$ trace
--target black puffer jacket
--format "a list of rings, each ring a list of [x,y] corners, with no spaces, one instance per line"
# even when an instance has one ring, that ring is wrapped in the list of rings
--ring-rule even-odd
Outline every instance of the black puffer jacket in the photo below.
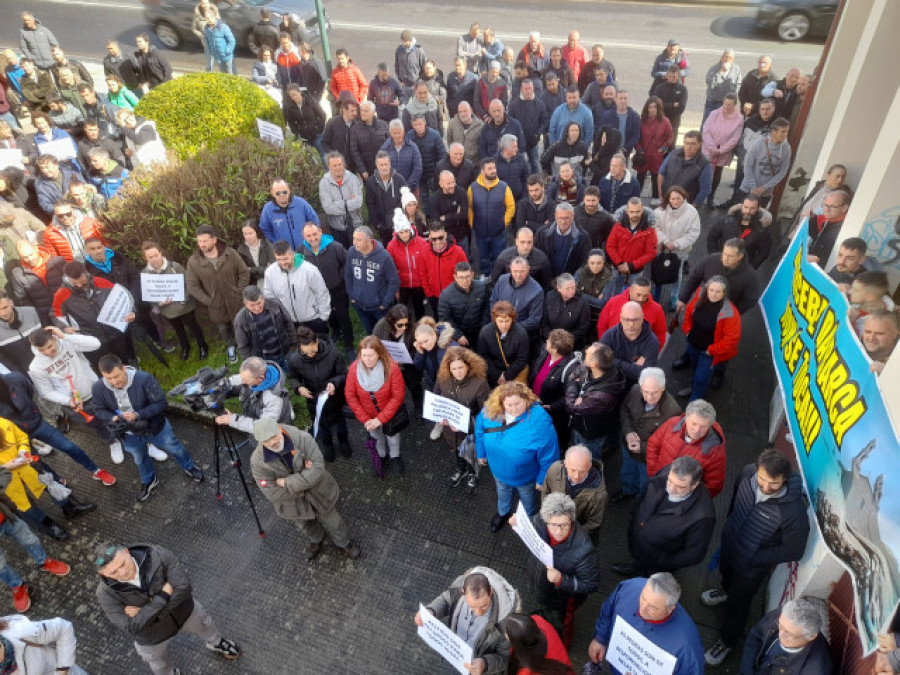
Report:
[[[322,412],[320,425],[328,426],[341,415],[341,410],[345,403],[344,387],[348,368],[344,357],[327,338],[318,337],[318,351],[312,358],[299,351],[292,352],[288,358],[289,376],[297,382],[297,387],[306,387],[313,395],[313,399],[307,399],[307,406],[314,411],[318,395],[325,390],[327,384],[332,383],[336,390],[334,395],[329,397]]]
[[[567,382],[566,393],[566,409],[571,415],[571,428],[589,439],[596,439],[606,433],[610,426],[616,423],[620,403],[627,388],[626,378],[620,370],[614,366],[598,378],[593,378],[589,369],[585,367],[580,368]],[[580,404],[575,404],[579,398],[583,399]]]
[[[293,134],[310,144],[314,141],[316,137],[324,131],[326,122],[326,114],[319,103],[310,96],[303,94],[301,106],[297,106],[293,101],[288,98],[284,110],[285,121]]]
[[[502,354],[500,344],[499,333],[494,323],[490,322],[480,330],[477,342],[477,353],[484,358],[487,364],[488,381],[491,386],[496,386],[500,375],[504,375],[506,381],[513,381],[527,365],[530,346],[530,339],[526,330],[519,323],[514,323],[502,341]]]
[[[683,283],[677,299],[687,304],[701,284],[715,275],[723,275],[728,282],[728,292],[729,298],[742,316],[755,307],[761,294],[760,282],[757,273],[751,266],[745,255],[736,268],[726,268],[722,263],[720,253],[712,253],[702,260],[700,264],[694,266],[687,280]]]
[[[565,302],[558,290],[552,290],[545,296],[545,308],[542,321],[541,332],[543,338],[547,338],[552,329],[564,329],[573,335],[575,339],[575,349],[580,350],[584,348],[591,326],[591,306],[581,294],[577,294]]]
[[[470,343],[470,348],[474,348],[479,334],[483,326],[490,321],[489,300],[489,294],[486,284],[479,280],[473,280],[472,285],[469,292],[463,291],[455,281],[445,288],[440,294],[438,304],[438,321],[443,322],[448,322],[456,328],[455,340],[464,335]]]
[[[46,264],[47,269],[45,277],[47,283],[32,270],[19,266],[13,269],[10,282],[11,293],[16,304],[35,307],[43,325],[51,325],[53,297],[62,284],[64,276],[63,269],[66,263],[65,259],[59,256],[51,256]]]
[[[388,125],[384,120],[373,119],[372,124],[367,124],[360,120],[356,121],[350,128],[350,144],[353,163],[360,173],[365,172],[370,175],[375,172],[375,156],[389,135]]]
[[[562,578],[558,587],[547,580],[547,569],[535,556],[529,555],[526,567],[526,573],[535,596],[540,604],[552,609],[563,609],[572,597],[578,606],[589,594],[597,591],[599,587],[599,557],[587,530],[576,522],[565,540],[553,547],[553,564],[555,569],[562,573]],[[546,525],[539,513],[532,516],[532,523],[537,533],[544,541],[549,543],[549,536]]]

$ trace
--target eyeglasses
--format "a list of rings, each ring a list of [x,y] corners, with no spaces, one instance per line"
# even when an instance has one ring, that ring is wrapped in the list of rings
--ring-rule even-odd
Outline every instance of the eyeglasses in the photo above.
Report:
[[[278,196],[282,196],[290,194],[288,190],[283,190],[281,191],[275,191],[275,195]]]
[[[556,531],[566,531],[572,528],[572,523],[546,523],[548,529],[552,529]]]
[[[429,240],[435,242],[442,241],[446,240],[446,235],[442,236],[433,236],[429,237]]]

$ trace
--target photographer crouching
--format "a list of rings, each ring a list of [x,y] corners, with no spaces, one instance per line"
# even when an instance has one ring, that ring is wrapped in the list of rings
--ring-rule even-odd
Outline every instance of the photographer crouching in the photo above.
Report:
[[[230,397],[237,396],[241,402],[243,414],[236,414],[229,411],[217,416],[214,421],[220,425],[227,425],[249,434],[253,434],[253,423],[259,419],[270,419],[280,424],[290,423],[295,418],[289,393],[285,386],[285,374],[276,363],[257,357],[250,357],[241,364],[238,374],[229,377],[232,387]]]

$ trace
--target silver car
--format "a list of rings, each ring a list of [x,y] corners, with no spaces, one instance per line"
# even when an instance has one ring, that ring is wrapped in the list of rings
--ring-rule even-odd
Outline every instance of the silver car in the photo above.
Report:
[[[305,41],[317,44],[321,39],[317,16],[315,0],[234,0],[232,5],[227,0],[216,4],[221,17],[233,32],[237,45],[248,49],[255,53],[259,50],[253,36],[253,27],[260,19],[260,9],[267,8],[272,12],[271,20],[276,26],[280,23],[284,14],[292,15],[295,23],[302,28]],[[169,49],[180,49],[188,42],[200,42],[191,30],[196,0],[143,0],[145,18],[160,42]],[[331,26],[326,13],[326,25]]]

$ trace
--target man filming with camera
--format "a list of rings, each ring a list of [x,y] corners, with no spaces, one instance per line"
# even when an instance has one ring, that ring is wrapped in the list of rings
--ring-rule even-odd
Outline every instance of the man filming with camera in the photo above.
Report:
[[[237,414],[227,411],[214,419],[218,425],[227,425],[249,434],[253,434],[253,423],[259,419],[270,419],[280,424],[290,423],[295,418],[289,392],[285,386],[285,373],[276,363],[257,357],[250,357],[241,364],[238,374],[230,377],[232,388],[229,396],[238,396],[242,406],[243,414]]]
[[[187,475],[197,484],[204,480],[204,473],[195,463],[182,443],[175,435],[171,425],[164,414],[167,404],[164,392],[158,381],[148,372],[124,365],[118,356],[109,353],[99,358],[99,369],[102,377],[92,385],[93,414],[118,435],[126,452],[130,454],[138,467],[142,484],[136,500],[145,502],[160,483],[147,447],[151,444],[162,449],[172,455]]]

